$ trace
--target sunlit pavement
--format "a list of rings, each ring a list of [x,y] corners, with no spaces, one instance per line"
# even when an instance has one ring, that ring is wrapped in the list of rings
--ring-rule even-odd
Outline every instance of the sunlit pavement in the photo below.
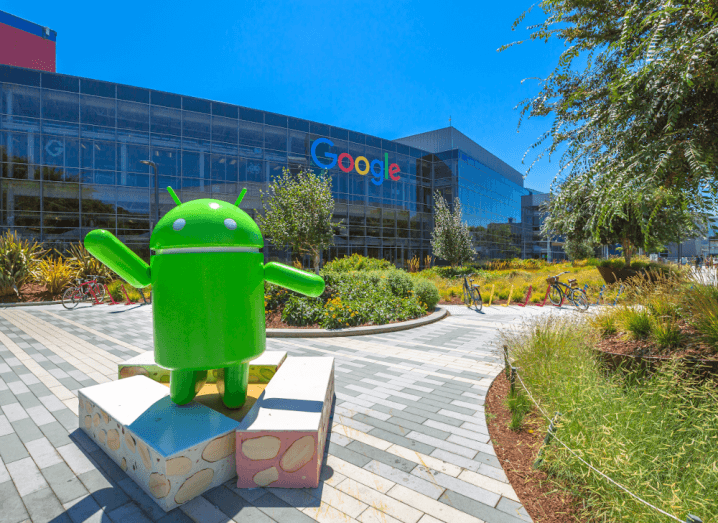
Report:
[[[448,306],[451,316],[436,323],[406,331],[357,337],[308,339],[267,339],[267,350],[285,350],[292,356],[332,356],[336,358],[336,401],[320,487],[297,490],[271,488],[237,489],[233,480],[165,514],[99,447],[78,429],[77,389],[116,379],[118,362],[153,348],[151,306],[100,306],[67,311],[60,306],[4,308],[0,313],[0,522],[43,521],[231,521],[264,522],[339,521],[425,523],[497,522],[512,523],[531,521],[501,469],[488,435],[483,408],[485,393],[502,366],[495,351],[499,330],[545,313],[577,314],[572,307],[485,307],[481,314],[462,306]]]

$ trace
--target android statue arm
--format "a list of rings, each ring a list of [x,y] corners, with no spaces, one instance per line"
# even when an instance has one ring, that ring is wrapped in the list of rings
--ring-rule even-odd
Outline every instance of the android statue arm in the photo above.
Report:
[[[270,262],[264,266],[264,277],[267,282],[281,286],[293,291],[312,297],[317,297],[323,293],[325,286],[325,282],[320,276],[303,271],[286,265]]]
[[[93,230],[86,235],[84,245],[89,252],[131,285],[137,288],[147,287],[151,283],[150,268],[145,262],[111,233],[105,230]]]

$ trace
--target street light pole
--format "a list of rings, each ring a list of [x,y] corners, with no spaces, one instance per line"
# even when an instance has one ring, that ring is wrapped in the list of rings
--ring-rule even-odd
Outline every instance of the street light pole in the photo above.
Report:
[[[155,219],[154,226],[156,226],[159,220],[159,200],[158,177],[158,172],[157,167],[155,162],[147,160],[143,160],[139,162],[141,163],[152,166],[154,170],[155,199]]]

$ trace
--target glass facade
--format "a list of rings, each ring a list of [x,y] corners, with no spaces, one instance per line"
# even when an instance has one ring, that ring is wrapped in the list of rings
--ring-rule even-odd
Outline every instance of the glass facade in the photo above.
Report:
[[[355,253],[387,259],[400,265],[416,254],[422,259],[431,252],[432,190],[439,190],[448,197],[459,195],[482,257],[514,256],[512,244],[497,227],[521,223],[521,195],[527,191],[458,150],[432,154],[397,142],[317,123],[242,107],[124,85],[0,65],[0,230],[15,230],[21,235],[63,248],[82,239],[92,228],[108,229],[135,251],[147,257],[154,210],[154,175],[151,167],[140,163],[149,159],[156,163],[159,175],[160,217],[175,205],[164,188],[173,186],[183,201],[209,197],[234,202],[242,187],[249,189],[241,207],[254,217],[261,206],[260,191],[266,191],[268,182],[286,167],[295,172],[303,167],[319,170],[311,155],[312,142],[320,138],[330,139],[336,153],[346,152],[354,158],[380,159],[400,166],[400,180],[386,178],[381,184],[372,183],[372,176],[347,170],[347,159],[330,169],[336,206],[335,246],[323,255],[324,260]],[[284,246],[266,246],[265,258],[289,261]],[[318,147],[317,156],[327,154]]]

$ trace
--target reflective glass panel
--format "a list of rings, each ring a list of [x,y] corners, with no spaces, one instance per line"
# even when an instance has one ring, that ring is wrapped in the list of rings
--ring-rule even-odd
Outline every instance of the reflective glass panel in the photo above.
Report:
[[[75,123],[79,121],[79,95],[74,93],[49,90],[44,90],[42,98],[42,117],[51,120],[56,120]]]
[[[40,118],[40,88],[35,88],[9,84],[0,85],[0,113],[19,116]]]
[[[92,96],[82,95],[80,99],[81,122],[84,124],[89,124],[110,127],[115,127],[115,100],[113,99]]]

